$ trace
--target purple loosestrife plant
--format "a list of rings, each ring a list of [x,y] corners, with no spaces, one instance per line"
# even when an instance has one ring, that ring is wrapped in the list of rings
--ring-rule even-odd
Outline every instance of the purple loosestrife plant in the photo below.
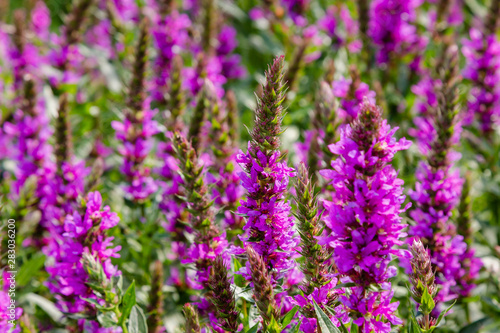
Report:
[[[115,130],[117,139],[121,141],[123,146],[118,149],[120,153],[124,158],[124,162],[122,167],[122,171],[126,177],[128,183],[125,189],[126,193],[130,200],[136,203],[141,203],[148,199],[159,188],[150,174],[151,169],[143,164],[152,148],[152,136],[158,133],[157,123],[152,119],[157,112],[150,109],[150,99],[144,99],[145,71],[147,59],[147,49],[149,37],[148,26],[148,21],[144,19],[141,23],[140,35],[135,54],[135,59],[133,71],[133,76],[129,88],[129,97],[125,114],[125,119],[121,122],[116,121],[112,122],[112,126]]]
[[[290,213],[290,204],[285,200],[289,178],[295,175],[293,169],[287,166],[284,160],[286,156],[280,152],[280,143],[279,136],[282,132],[281,122],[284,115],[283,102],[286,87],[283,82],[283,76],[284,56],[278,56],[266,73],[266,81],[255,111],[255,120],[254,127],[251,133],[252,140],[248,145],[248,151],[244,153],[240,151],[236,160],[244,170],[240,175],[242,185],[248,192],[246,200],[242,200],[238,212],[247,218],[247,222],[243,229],[246,233],[242,238],[245,243],[251,243],[256,252],[262,257],[273,279],[273,283],[286,276],[289,271],[295,269],[295,264],[292,258],[298,244],[298,240],[293,229],[293,219]]]
[[[187,221],[187,213],[185,209],[185,204],[180,198],[182,195],[182,186],[183,181],[179,171],[178,162],[172,140],[174,132],[183,130],[185,127],[182,117],[185,108],[184,95],[181,79],[182,59],[179,55],[173,58],[172,70],[170,76],[169,92],[167,102],[168,106],[165,114],[166,122],[165,126],[166,128],[165,137],[167,140],[158,143],[157,154],[164,164],[157,171],[162,180],[161,184],[162,190],[162,200],[159,206],[165,216],[166,221],[164,225],[166,231],[170,234],[171,244],[171,249],[173,253],[172,259],[176,261],[185,256],[186,244],[186,238],[184,234],[185,225],[184,221]],[[173,266],[171,269],[176,272],[177,267]]]
[[[457,88],[458,80],[458,48],[454,45],[447,46],[437,66],[439,80],[428,77],[419,85],[419,94],[425,96],[422,102],[417,106],[421,112],[422,116],[415,119],[418,130],[417,140],[421,151],[427,160],[419,163],[416,173],[417,182],[414,190],[410,192],[410,197],[415,203],[415,207],[409,214],[416,222],[409,230],[409,234],[420,238],[423,244],[429,248],[432,263],[436,271],[436,283],[441,287],[436,298],[436,302],[445,302],[456,297],[463,288],[460,284],[460,277],[464,275],[461,259],[465,254],[467,246],[463,240],[463,236],[457,235],[456,228],[450,221],[452,210],[458,206],[463,182],[458,170],[454,168],[454,163],[460,156],[451,148],[459,142],[461,128],[458,116]],[[481,261],[474,261],[475,265],[481,265]],[[466,288],[469,292],[471,288],[468,282]],[[471,271],[478,271],[474,266]]]
[[[185,329],[186,333],[201,333],[201,328],[197,309],[196,309],[192,304],[188,303],[184,305],[183,310],[184,316],[186,320],[185,327]]]
[[[213,262],[218,255],[222,255],[227,260],[228,258],[226,249],[228,245],[225,234],[220,232],[218,228],[214,223],[215,219],[215,213],[210,200],[207,187],[204,180],[206,169],[198,158],[196,152],[188,141],[180,133],[175,133],[174,138],[174,144],[179,163],[180,173],[183,179],[184,197],[187,206],[187,210],[190,214],[189,223],[194,239],[185,256],[181,262],[185,264],[194,264],[196,271],[196,276],[191,282],[194,289],[202,289],[207,287],[210,272]]]
[[[153,267],[151,274],[151,290],[149,295],[150,297],[150,304],[148,307],[148,311],[149,315],[148,320],[148,332],[155,333],[164,333],[165,331],[162,318],[164,313],[163,308],[163,304],[164,298],[163,289],[164,281],[163,266],[162,261],[158,260],[154,262]]]
[[[111,211],[108,206],[102,207],[102,198],[99,192],[90,192],[83,204],[83,214],[76,210],[71,214],[66,216],[63,227],[64,231],[59,234],[52,234],[54,240],[46,250],[46,254],[51,258],[47,267],[47,271],[50,276],[48,287],[51,292],[55,294],[58,301],[58,308],[64,312],[74,314],[83,312],[89,314],[94,313],[94,306],[87,302],[83,298],[97,299],[92,290],[88,285],[90,278],[82,260],[86,255],[91,257],[102,266],[102,270],[108,279],[121,274],[111,262],[111,258],[119,257],[120,246],[113,247],[113,237],[106,237],[106,230],[110,229],[117,225],[119,221],[117,214]]]
[[[208,298],[216,308],[217,325],[225,331],[232,332],[236,332],[238,329],[238,312],[236,309],[236,303],[234,293],[231,286],[231,281],[228,275],[228,269],[224,263],[224,259],[220,255],[215,259],[212,270],[208,283],[208,287],[210,291]]]
[[[389,264],[393,256],[404,255],[396,247],[402,244],[401,238],[405,236],[400,216],[408,207],[400,208],[405,199],[402,187],[403,183],[390,163],[397,151],[407,149],[412,143],[404,139],[398,141],[393,137],[397,128],[392,129],[382,117],[380,109],[365,99],[362,105],[357,119],[350,125],[341,130],[341,137],[339,142],[330,146],[331,152],[339,157],[332,162],[332,169],[323,170],[319,173],[329,180],[334,189],[333,201],[323,203],[329,214],[326,224],[329,230],[323,237],[321,243],[333,248],[333,258],[338,267],[339,273],[346,276],[355,284],[350,295],[341,296],[341,301],[355,324],[360,326],[361,332],[390,332],[391,324],[396,325],[403,323],[394,313],[398,306],[397,302],[391,303],[393,293],[389,279],[396,275],[397,269]],[[369,291],[370,285],[378,285],[383,291]]]
[[[301,238],[300,251],[303,260],[300,266],[305,278],[301,287],[302,294],[295,296],[295,301],[299,305],[304,316],[301,327],[301,331],[313,333],[316,332],[317,327],[315,310],[313,300],[313,298],[320,307],[328,306],[333,307],[340,294],[344,293],[342,289],[334,289],[338,281],[336,270],[329,260],[331,256],[326,248],[318,244],[318,238],[321,234],[323,230],[323,224],[321,220],[322,215],[319,210],[317,197],[314,186],[310,178],[305,164],[301,163],[298,168],[298,174],[295,187],[296,195],[295,200],[297,207],[296,216],[299,233]],[[331,318],[336,321],[335,317]]]
[[[224,214],[224,224],[233,230],[237,230],[241,228],[244,221],[242,217],[236,214],[237,209],[244,191],[240,183],[240,179],[238,175],[241,170],[239,166],[235,161],[237,140],[234,133],[236,124],[237,112],[235,101],[230,100],[235,96],[230,93],[226,94],[229,98],[224,109],[220,104],[212,89],[212,93],[208,96],[211,112],[210,116],[211,120],[209,136],[211,140],[212,156],[212,164],[207,179],[213,185],[212,192],[215,204]]]
[[[272,278],[268,271],[267,265],[263,257],[256,252],[251,245],[247,245],[245,249],[247,254],[250,279],[253,285],[253,297],[262,319],[261,323],[264,332],[279,332],[278,322],[280,321],[280,314],[278,306],[275,300]]]
[[[409,288],[410,294],[414,301],[418,304],[419,310],[424,316],[418,320],[419,327],[425,330],[436,325],[437,319],[431,316],[431,313],[435,305],[433,298],[434,299],[438,291],[438,287],[435,283],[435,273],[432,268],[431,261],[428,251],[423,245],[421,241],[416,238],[410,248],[411,253],[413,257],[410,261],[412,270],[409,277],[410,277],[411,288]]]

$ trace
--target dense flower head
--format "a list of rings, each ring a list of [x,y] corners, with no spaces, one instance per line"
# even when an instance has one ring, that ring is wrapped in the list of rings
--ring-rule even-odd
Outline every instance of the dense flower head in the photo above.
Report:
[[[380,331],[389,333],[390,325],[384,321],[376,318],[378,314],[394,324],[400,321],[391,313],[397,308],[397,303],[390,303],[392,296],[388,280],[396,274],[397,269],[389,264],[393,255],[402,256],[407,255],[396,247],[403,244],[401,238],[405,236],[400,215],[409,207],[400,208],[405,200],[402,187],[403,181],[397,177],[397,172],[389,164],[397,151],[407,149],[411,143],[404,139],[398,140],[393,136],[397,128],[392,129],[381,116],[381,110],[365,99],[357,119],[341,131],[340,141],[330,146],[331,152],[340,157],[332,162],[332,169],[321,170],[321,174],[329,180],[334,189],[333,201],[323,203],[329,214],[325,222],[329,230],[321,240],[333,249],[333,259],[337,264],[339,273],[348,276],[356,285],[350,297],[344,297],[344,303],[357,317],[355,322],[364,323],[364,332]],[[384,292],[371,292],[367,290],[370,284],[382,285]]]
[[[393,56],[403,56],[425,46],[425,40],[417,34],[416,26],[412,24],[415,19],[416,13],[415,14],[416,1],[387,0],[376,0],[371,3],[369,28],[368,33],[377,49],[376,60],[380,64],[388,63]]]
[[[180,261],[183,263],[194,263],[196,270],[195,276],[190,281],[195,289],[204,289],[207,285],[211,270],[212,264],[216,257],[220,256],[226,261],[230,258],[227,250],[228,244],[225,233],[220,231],[218,227],[214,222],[215,211],[213,209],[205,179],[206,168],[202,161],[198,159],[197,153],[189,142],[180,133],[175,133],[174,138],[174,143],[180,169],[179,171],[183,178],[184,199],[188,212],[190,213],[189,222],[194,239],[192,243],[186,251],[186,256]]]
[[[433,297],[435,296],[438,290],[437,286],[434,284],[435,278],[435,273],[431,264],[431,259],[427,249],[423,245],[419,239],[415,239],[410,248],[412,256],[410,260],[412,271],[410,275],[410,280],[412,287],[410,291],[412,298],[418,303],[422,303],[422,297],[426,290],[429,295]]]
[[[293,261],[290,257],[297,244],[297,240],[294,236],[293,225],[293,218],[290,214],[290,206],[288,202],[284,201],[290,177],[295,175],[293,168],[287,167],[285,162],[279,162],[281,154],[278,150],[268,157],[261,150],[249,144],[248,152],[238,154],[236,161],[244,166],[245,172],[239,174],[243,186],[248,192],[247,199],[242,201],[237,213],[247,216],[247,224],[242,228],[248,232],[243,240],[255,242],[252,246],[258,254],[262,255],[269,267],[275,269],[278,277],[282,276],[284,272],[293,266]]]
[[[284,73],[284,56],[279,56],[274,61],[266,73],[266,82],[263,88],[262,96],[258,98],[257,105],[255,112],[255,117],[254,128],[251,133],[254,144],[258,145],[265,150],[275,150],[279,149],[280,145],[279,135],[281,134],[281,123],[284,111],[282,104],[285,98],[286,87],[283,81]]]
[[[410,216],[418,223],[411,228],[410,234],[424,238],[432,238],[433,232],[433,228],[440,228],[446,230],[455,229],[453,225],[447,224],[448,220],[451,216],[452,211],[459,202],[463,179],[460,177],[459,170],[448,168],[435,171],[426,162],[421,162],[417,168],[415,190],[409,190],[409,197],[420,206],[424,207],[424,210],[415,209],[410,212]]]
[[[479,121],[480,129],[489,134],[493,129],[495,123],[500,114],[500,86],[498,83],[500,79],[500,43],[498,39],[494,34],[490,35],[486,35],[476,28],[470,29],[470,39],[463,40],[464,46],[462,50],[466,60],[466,66],[463,71],[463,76],[472,82],[472,86],[468,105],[469,113],[467,119],[469,123],[475,118]]]
[[[47,267],[47,271],[51,277],[48,287],[50,291],[54,293],[59,301],[58,308],[65,312],[76,313],[89,309],[90,304],[80,298],[95,298],[90,288],[86,285],[88,277],[82,263],[83,254],[91,255],[100,262],[107,277],[111,277],[121,273],[111,262],[111,258],[119,257],[120,246],[113,247],[113,237],[106,237],[106,230],[118,225],[119,219],[116,213],[110,211],[108,206],[102,207],[102,198],[99,192],[92,192],[87,195],[85,206],[85,214],[81,215],[77,210],[66,216],[63,227],[64,231],[60,234],[53,234],[53,240],[45,251],[52,261]]]
[[[84,162],[69,161],[62,164],[62,169],[59,173],[46,178],[46,181],[42,183],[40,191],[40,199],[39,208],[42,213],[41,223],[46,229],[59,232],[67,214],[72,214],[73,210],[77,208],[77,198],[84,192],[85,178],[90,170],[86,168]]]
[[[339,296],[345,292],[342,288],[335,288],[339,280],[338,275],[334,266],[330,261],[330,255],[326,247],[319,245],[318,239],[323,229],[323,225],[316,195],[312,180],[310,178],[305,164],[301,163],[298,168],[298,175],[295,188],[296,195],[295,200],[297,207],[295,215],[301,240],[299,252],[303,258],[300,268],[305,277],[303,281],[303,285],[299,287],[302,290],[301,294],[295,296],[292,302],[300,306],[303,322],[300,328],[307,333],[315,333],[317,324],[314,306],[314,301],[323,309],[327,306],[336,308],[336,315],[331,317],[336,326],[340,326],[337,316],[345,323],[346,317],[341,312],[341,306],[335,307],[335,303]]]

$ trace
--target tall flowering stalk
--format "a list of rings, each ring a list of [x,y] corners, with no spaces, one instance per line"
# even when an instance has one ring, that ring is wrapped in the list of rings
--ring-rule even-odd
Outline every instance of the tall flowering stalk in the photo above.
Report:
[[[236,303],[234,293],[231,286],[231,282],[228,276],[228,269],[224,263],[224,259],[219,255],[214,261],[213,270],[208,283],[210,292],[209,297],[210,300],[216,308],[217,325],[226,331],[232,332],[236,332],[238,328],[238,313],[236,309]]]
[[[52,234],[54,240],[46,251],[47,255],[52,258],[47,267],[50,279],[47,285],[58,301],[57,306],[61,311],[73,314],[83,312],[89,314],[95,313],[95,307],[82,298],[97,299],[92,290],[88,285],[92,280],[84,266],[83,260],[85,256],[89,256],[101,265],[106,277],[110,278],[121,274],[111,262],[111,258],[119,257],[120,246],[113,247],[113,237],[106,237],[106,230],[118,225],[119,219],[116,213],[110,211],[108,206],[102,207],[102,198],[99,192],[90,192],[83,203],[83,215],[77,209],[71,214],[66,216],[63,227],[64,231],[60,234]]]
[[[237,111],[236,106],[231,104],[237,102],[230,100],[235,96],[228,92],[229,100],[223,108],[212,88],[209,98],[210,108],[211,112],[210,116],[211,120],[210,133],[212,153],[212,164],[210,168],[211,173],[208,176],[208,181],[214,185],[212,191],[215,204],[224,212],[224,224],[234,230],[240,229],[245,220],[236,214],[242,196],[244,192],[238,174],[241,170],[235,160],[237,140],[235,136],[235,123],[237,116]]]
[[[498,23],[498,17],[500,14],[500,7],[496,1],[493,1],[490,10],[490,14],[485,24],[482,28],[474,27],[470,30],[470,38],[463,41],[464,46],[462,50],[466,60],[466,65],[463,71],[463,76],[472,83],[471,94],[468,104],[469,112],[467,122],[468,124],[476,118],[480,129],[490,140],[494,132],[495,122],[500,115],[500,85],[498,84],[500,77],[500,42],[496,35]]]
[[[388,265],[394,255],[401,257],[402,253],[396,247],[402,244],[401,239],[404,235],[400,216],[408,207],[400,208],[405,199],[402,187],[403,183],[390,163],[397,151],[406,149],[412,144],[404,138],[398,141],[393,137],[397,128],[392,129],[382,117],[380,109],[365,99],[356,120],[341,131],[341,137],[339,142],[330,146],[331,151],[339,157],[332,162],[332,169],[322,170],[321,174],[329,180],[335,191],[332,202],[325,202],[324,205],[329,212],[326,224],[330,231],[324,235],[321,242],[333,248],[333,258],[338,267],[339,273],[348,277],[356,286],[352,288],[350,295],[341,296],[340,300],[356,325],[360,326],[361,332],[390,332],[392,324],[397,325],[403,323],[394,313],[398,306],[397,302],[391,303],[393,293],[389,279],[397,273],[396,267]],[[379,285],[382,291],[370,291],[370,285]]]
[[[314,186],[310,178],[305,163],[299,164],[297,180],[295,185],[297,210],[295,214],[298,228],[301,239],[300,248],[300,252],[303,261],[300,266],[305,277],[302,288],[303,295],[299,295],[295,296],[295,300],[301,308],[301,312],[305,317],[302,323],[301,329],[305,332],[315,333],[317,327],[313,298],[319,306],[333,306],[339,295],[343,293],[343,289],[334,289],[338,281],[336,270],[330,261],[331,254],[329,254],[326,248],[318,244],[318,239],[321,234],[323,229],[323,225]]]
[[[162,261],[158,260],[154,262],[152,271],[152,275],[150,298],[150,304],[148,308],[149,315],[148,320],[148,332],[155,333],[160,333],[164,332],[164,328],[162,326],[163,304],[164,297],[162,288],[164,284],[163,267]]]
[[[243,229],[247,232],[242,239],[247,243],[251,242],[254,249],[262,258],[274,281],[285,276],[287,271],[295,267],[292,257],[298,242],[293,229],[293,219],[290,213],[290,205],[285,199],[289,178],[295,175],[294,171],[283,161],[286,156],[281,153],[279,136],[282,132],[281,122],[284,115],[284,111],[282,103],[285,97],[285,86],[283,82],[283,76],[284,56],[278,56],[268,69],[262,95],[259,99],[255,113],[255,123],[251,134],[252,140],[248,145],[247,153],[240,152],[237,156],[236,161],[241,164],[245,172],[240,173],[243,187],[248,191],[247,199],[242,201],[237,211],[248,219]]]
[[[417,140],[421,151],[427,160],[419,163],[416,173],[417,182],[414,191],[410,191],[410,196],[415,203],[415,207],[409,215],[417,222],[409,230],[409,234],[420,238],[423,244],[429,248],[432,263],[437,272],[436,281],[441,287],[436,299],[439,303],[456,297],[462,287],[458,281],[463,274],[462,266],[460,259],[464,254],[466,247],[462,236],[457,235],[455,226],[450,222],[452,211],[459,203],[463,181],[460,177],[458,170],[454,169],[454,163],[460,156],[451,148],[459,142],[460,132],[460,125],[458,117],[457,87],[458,77],[458,48],[454,45],[447,46],[440,61],[437,66],[439,79],[426,78],[419,84],[417,92],[424,97],[423,101],[417,106],[421,111],[422,116],[415,119],[418,130]]]
[[[268,267],[263,258],[255,251],[251,245],[246,245],[246,252],[248,260],[250,279],[253,284],[253,288],[254,292],[253,296],[262,319],[263,332],[267,332],[270,328],[273,329],[280,319],[280,313],[275,298],[273,287],[272,277],[268,272]]]
[[[189,225],[194,236],[193,242],[181,262],[185,264],[194,264],[196,271],[196,275],[192,282],[194,288],[201,289],[207,287],[210,272],[213,262],[218,255],[222,255],[226,258],[226,249],[228,245],[225,237],[225,233],[221,233],[218,228],[214,223],[215,214],[208,194],[208,190],[204,179],[206,170],[199,160],[195,150],[187,140],[177,132],[174,136],[174,144],[179,162],[180,172],[183,178],[184,198],[189,214],[190,212]]]
[[[135,54],[135,60],[133,68],[133,76],[129,86],[129,95],[124,122],[113,121],[111,126],[115,129],[117,139],[121,141],[123,146],[118,149],[120,153],[124,158],[124,163],[121,169],[127,179],[128,184],[125,188],[127,195],[133,202],[140,203],[149,198],[158,189],[157,185],[150,174],[152,170],[143,164],[153,145],[152,138],[158,131],[157,124],[153,119],[156,112],[150,109],[150,101],[145,99],[145,74],[147,59],[147,51],[149,36],[147,19],[141,22],[140,34]]]
[[[58,115],[54,134],[55,138],[55,147],[56,171],[54,175],[48,179],[41,189],[40,200],[39,207],[42,213],[40,225],[51,232],[61,234],[63,230],[64,221],[67,214],[72,214],[74,210],[78,208],[77,198],[83,193],[85,185],[85,178],[89,171],[85,166],[85,161],[77,161],[73,154],[71,136],[71,128],[69,120],[69,107],[68,94],[66,93],[60,96]],[[52,238],[48,238],[49,243],[56,241]],[[40,237],[41,231],[34,234]]]
[[[479,276],[479,272],[483,265],[482,260],[475,255],[475,250],[472,246],[473,238],[473,232],[471,224],[472,220],[471,200],[472,200],[470,192],[471,186],[470,176],[466,175],[462,191],[460,202],[457,208],[458,212],[457,221],[456,220],[458,234],[462,236],[467,246],[464,252],[461,256],[459,260],[461,264],[461,269],[458,275],[458,281],[457,283],[460,287],[459,292],[460,296],[465,297],[471,296],[473,290],[476,286],[475,282]]]
[[[422,318],[417,322],[422,329],[426,330],[436,325],[437,318],[430,316],[435,304],[434,299],[439,289],[435,283],[435,274],[431,264],[431,259],[428,252],[425,248],[420,240],[416,239],[411,246],[410,250],[413,257],[410,261],[412,270],[410,277],[411,287],[410,292],[411,296],[418,305],[419,303],[419,311],[423,314]]]
[[[198,315],[198,312],[195,307],[191,304],[188,303],[184,305],[183,310],[184,315],[186,319],[185,328],[186,333],[199,333],[201,332],[201,328]]]

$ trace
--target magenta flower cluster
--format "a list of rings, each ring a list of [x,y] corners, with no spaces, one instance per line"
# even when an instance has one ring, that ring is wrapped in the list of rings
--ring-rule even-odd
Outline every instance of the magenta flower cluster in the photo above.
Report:
[[[275,279],[283,277],[286,272],[295,266],[292,256],[298,240],[294,237],[293,222],[290,204],[284,200],[290,177],[295,176],[294,170],[279,160],[281,153],[276,150],[268,158],[259,148],[249,144],[247,153],[239,152],[236,161],[245,166],[248,173],[243,172],[239,174],[243,186],[248,192],[247,199],[242,201],[237,212],[247,217],[247,222],[243,228],[246,232],[246,236],[242,239],[246,242],[252,241],[255,251],[263,257],[267,265],[276,271]],[[258,242],[253,241],[258,238]]]
[[[392,129],[381,117],[381,111],[366,99],[361,107],[358,119],[351,125],[346,126],[341,132],[340,142],[330,146],[331,152],[340,157],[332,161],[332,169],[321,170],[321,174],[329,180],[335,191],[331,202],[325,202],[324,205],[328,212],[326,223],[330,231],[322,238],[322,243],[333,249],[333,259],[337,263],[339,272],[356,284],[351,295],[340,297],[343,303],[363,332],[390,332],[390,322],[396,325],[402,323],[393,313],[397,307],[397,303],[391,303],[392,295],[390,279],[397,273],[396,267],[388,265],[394,256],[405,256],[397,247],[403,244],[402,239],[405,235],[403,231],[405,227],[401,222],[400,214],[409,207],[400,208],[405,199],[402,187],[403,183],[390,163],[396,152],[407,148],[412,144],[404,138],[398,141],[393,137],[397,128]],[[368,290],[371,284],[379,285],[384,291],[376,292]]]

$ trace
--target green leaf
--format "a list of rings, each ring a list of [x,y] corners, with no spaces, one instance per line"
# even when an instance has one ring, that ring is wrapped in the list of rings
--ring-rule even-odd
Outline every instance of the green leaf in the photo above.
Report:
[[[116,327],[118,318],[117,320],[116,315],[114,312],[101,312],[97,315],[97,319],[101,326],[107,328]]]
[[[131,309],[130,316],[128,325],[128,329],[129,333],[147,333],[148,329],[147,325],[146,318],[143,311],[139,306],[135,305]]]
[[[259,323],[256,324],[247,331],[244,333],[256,333],[258,329]]]
[[[446,314],[454,306],[456,302],[456,299],[449,307],[440,313],[436,322],[436,325],[432,327],[434,328],[437,327]]]
[[[408,323],[408,333],[422,333],[422,331],[415,317],[415,314],[412,310],[412,313],[410,317],[410,321]]]
[[[317,304],[313,298],[313,303],[317,318],[318,324],[320,326],[321,330],[322,333],[341,333],[335,326],[330,319]]]
[[[428,292],[428,289],[424,287],[424,292],[421,299],[421,303],[418,310],[425,314],[427,314],[431,313],[435,306],[435,303],[432,297]]]
[[[336,285],[333,289],[348,288],[356,286],[356,284],[351,282],[347,283],[344,283]]]
[[[125,322],[125,321],[129,316],[131,313],[132,308],[135,306],[136,302],[135,281],[133,281],[124,294],[121,308],[121,312],[122,314],[119,321],[119,325],[120,325]]]
[[[484,317],[468,325],[467,325],[461,329],[460,329],[459,333],[478,333],[481,328],[483,327],[486,322],[490,320],[490,318],[488,317]]]
[[[242,266],[240,262],[238,261],[236,257],[234,257],[233,260],[234,269],[233,271],[235,272],[234,277],[234,282],[236,286],[240,287],[244,287],[246,283],[246,281],[242,275],[237,273],[240,269]]]
[[[296,306],[290,310],[283,318],[281,321],[281,326],[282,328],[286,328],[290,323],[299,309],[299,306]]]
[[[339,319],[340,325],[340,329],[338,329],[342,332],[340,333],[349,333],[349,331],[342,321],[340,320]]]
[[[55,322],[60,322],[64,323],[65,319],[63,313],[57,309],[54,303],[47,299],[34,293],[30,293],[25,296],[25,298],[28,302],[38,306]]]
[[[43,266],[45,262],[45,255],[40,253],[36,253],[30,260],[23,264],[19,270],[19,272],[16,277],[16,282],[18,287],[24,286],[31,281],[32,281],[33,277],[37,275],[37,274]]]

